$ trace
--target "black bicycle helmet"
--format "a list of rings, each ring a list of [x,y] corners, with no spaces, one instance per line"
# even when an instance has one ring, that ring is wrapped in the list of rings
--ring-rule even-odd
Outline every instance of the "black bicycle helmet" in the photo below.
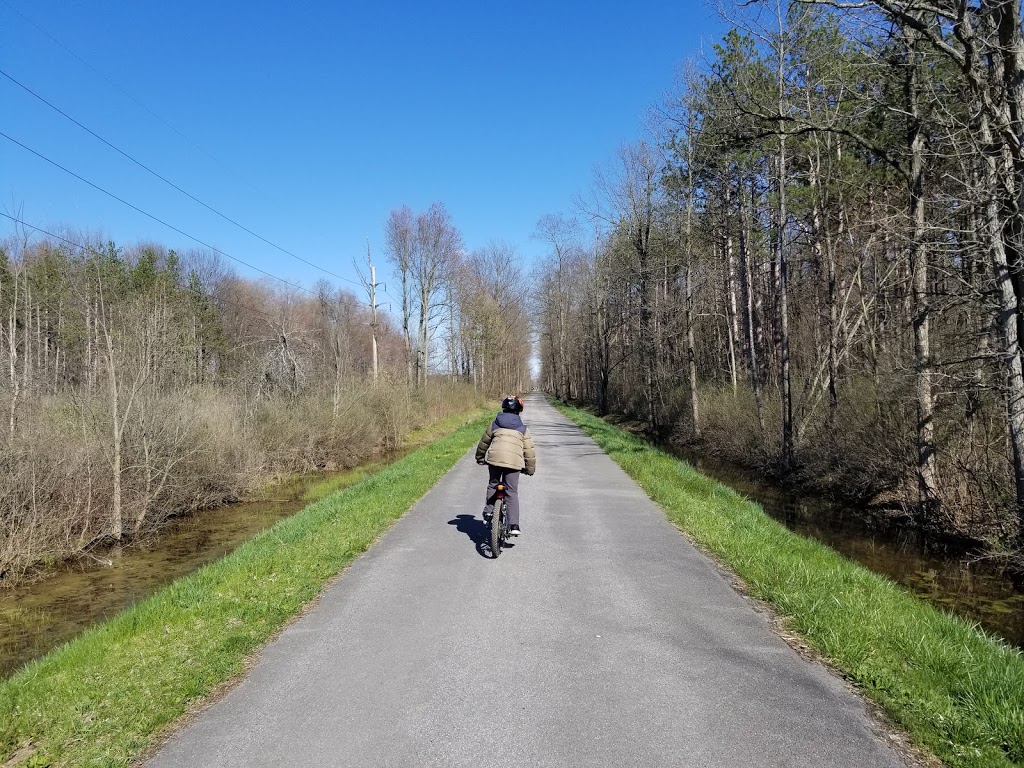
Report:
[[[503,411],[516,414],[521,413],[524,408],[524,403],[522,399],[518,397],[507,397],[502,402],[501,406]]]

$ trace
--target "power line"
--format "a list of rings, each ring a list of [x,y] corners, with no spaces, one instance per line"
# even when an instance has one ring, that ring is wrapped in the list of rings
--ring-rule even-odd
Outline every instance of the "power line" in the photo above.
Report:
[[[7,6],[26,23],[82,64],[159,122],[243,183],[266,198],[270,199],[271,195],[243,178],[226,164],[201,146],[184,133],[98,69],[76,53],[69,47],[54,37],[22,13],[8,0]]]
[[[0,136],[8,140],[39,158],[108,196],[160,224],[229,259],[299,290],[315,295],[315,292],[300,285],[291,282],[225,252],[188,233],[123,199],[34,150],[6,134],[0,131]]]
[[[0,68],[0,76],[4,77],[101,142],[144,170],[174,189],[226,221],[281,252],[292,257],[305,264],[343,281],[358,285],[356,281],[346,278],[301,257],[262,236],[193,195],[98,134]]]

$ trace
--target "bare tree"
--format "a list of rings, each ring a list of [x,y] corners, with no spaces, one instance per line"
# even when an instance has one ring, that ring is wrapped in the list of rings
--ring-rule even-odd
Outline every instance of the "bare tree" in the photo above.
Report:
[[[638,287],[638,334],[639,356],[644,383],[644,416],[653,430],[659,427],[657,404],[657,350],[659,346],[654,318],[654,270],[652,244],[660,191],[658,159],[647,142],[642,141],[637,144],[620,148],[618,159],[612,174],[598,173],[594,186],[602,204],[592,206],[589,212],[592,217],[603,219],[608,225],[619,228],[632,247],[635,260],[634,268]]]
[[[570,270],[570,260],[578,254],[579,247],[576,241],[578,236],[578,222],[560,215],[546,215],[537,222],[534,236],[550,246],[550,266],[548,270],[553,274],[553,281],[549,283],[551,291],[548,297],[553,306],[545,309],[552,311],[555,324],[552,352],[552,383],[556,397],[568,399],[573,398],[568,366],[568,313],[571,300],[568,274]]]
[[[453,264],[462,249],[462,235],[453,223],[450,215],[442,203],[433,203],[426,212],[419,215],[416,220],[416,242],[410,271],[415,290],[419,312],[415,372],[416,387],[425,387],[429,360],[431,335],[444,306],[445,284],[450,277]]]
[[[411,386],[413,382],[414,357],[411,333],[412,316],[415,308],[415,297],[413,283],[419,244],[416,219],[411,209],[406,205],[389,213],[385,230],[387,257],[398,274],[401,294],[401,307],[402,329],[405,346],[407,384]]]

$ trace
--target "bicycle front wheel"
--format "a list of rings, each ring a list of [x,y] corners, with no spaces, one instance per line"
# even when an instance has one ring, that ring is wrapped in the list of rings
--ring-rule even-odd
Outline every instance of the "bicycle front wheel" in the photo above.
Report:
[[[499,499],[495,501],[490,523],[490,541],[491,557],[496,558],[499,556],[502,542],[502,529],[504,522],[504,505],[503,500]]]

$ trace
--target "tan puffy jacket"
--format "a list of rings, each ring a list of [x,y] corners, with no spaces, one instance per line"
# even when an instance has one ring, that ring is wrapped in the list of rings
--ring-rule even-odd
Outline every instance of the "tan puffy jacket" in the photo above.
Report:
[[[476,454],[476,462],[485,462],[489,465],[524,471],[526,475],[533,475],[536,470],[536,453],[532,436],[517,414],[503,412],[499,414],[483,435],[477,447]]]

